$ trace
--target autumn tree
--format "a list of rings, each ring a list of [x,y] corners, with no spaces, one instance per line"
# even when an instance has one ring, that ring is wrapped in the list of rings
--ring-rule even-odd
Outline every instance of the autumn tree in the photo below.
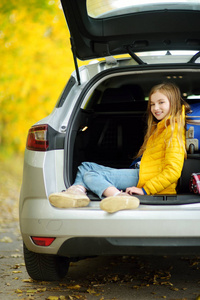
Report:
[[[0,81],[1,85],[0,92],[0,150],[7,151],[23,152],[25,145],[28,129],[37,121],[49,114],[52,110],[69,76],[74,69],[73,60],[70,47],[69,35],[64,16],[59,1],[33,0],[26,1],[22,0],[14,1],[1,0],[0,5],[0,38],[1,64]]]

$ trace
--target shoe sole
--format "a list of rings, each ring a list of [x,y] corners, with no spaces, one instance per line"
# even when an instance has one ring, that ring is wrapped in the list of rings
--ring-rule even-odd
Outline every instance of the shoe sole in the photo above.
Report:
[[[100,208],[105,211],[109,213],[113,213],[122,210],[130,210],[135,209],[139,206],[140,202],[139,199],[133,196],[129,196],[111,196],[104,199],[100,202]]]
[[[68,196],[64,196],[63,193],[56,193],[51,195],[50,194],[49,199],[50,203],[55,207],[60,208],[71,208],[84,207],[89,205],[90,199],[86,196],[80,197],[80,195],[72,195],[71,197],[67,195]]]

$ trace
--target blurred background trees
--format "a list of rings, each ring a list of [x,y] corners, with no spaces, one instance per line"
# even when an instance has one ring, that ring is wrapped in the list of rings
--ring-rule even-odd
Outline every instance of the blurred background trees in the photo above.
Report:
[[[23,153],[25,146],[28,129],[37,121],[48,115],[52,110],[70,75],[74,69],[68,30],[64,16],[60,6],[60,2],[56,0],[31,0],[27,1],[21,0],[1,0],[0,5],[0,47],[1,59],[0,82],[0,155],[3,153]]]

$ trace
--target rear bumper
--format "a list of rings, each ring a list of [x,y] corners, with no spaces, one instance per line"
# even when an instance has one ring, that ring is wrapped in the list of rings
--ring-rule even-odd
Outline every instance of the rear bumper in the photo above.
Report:
[[[157,253],[163,254],[170,251],[174,254],[181,254],[179,248],[185,251],[184,254],[200,253],[200,204],[196,204],[173,206],[153,206],[141,205],[138,209],[130,211],[121,211],[113,214],[109,214],[99,209],[99,202],[91,202],[90,207],[71,209],[59,209],[52,207],[47,199],[26,199],[23,204],[20,215],[20,226],[23,239],[28,249],[34,252],[42,253],[57,254],[72,257],[94,255],[130,255],[146,253],[146,254]],[[47,247],[36,246],[32,241],[31,236],[57,237],[51,245]]]
[[[69,239],[63,243],[58,252],[58,255],[62,256],[73,257],[87,256],[102,255],[200,255],[200,238],[189,238],[185,239],[177,238],[107,238],[85,237],[83,238],[73,238]]]

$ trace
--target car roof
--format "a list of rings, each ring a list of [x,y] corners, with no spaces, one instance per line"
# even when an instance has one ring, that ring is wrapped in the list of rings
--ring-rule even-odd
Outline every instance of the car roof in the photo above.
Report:
[[[145,0],[147,10],[143,9],[134,11],[130,9],[127,12],[127,7],[112,11],[103,12],[102,14],[93,15],[90,11],[87,0],[65,0],[61,0],[62,5],[70,33],[73,51],[76,57],[82,60],[91,59],[134,52],[164,50],[200,50],[200,0],[188,1],[189,5],[183,8],[181,5],[173,6],[152,6],[148,8],[148,0]],[[199,5],[189,7],[191,3],[195,3]],[[101,0],[101,3],[109,2],[105,0]],[[96,0],[88,0],[95,3]]]

